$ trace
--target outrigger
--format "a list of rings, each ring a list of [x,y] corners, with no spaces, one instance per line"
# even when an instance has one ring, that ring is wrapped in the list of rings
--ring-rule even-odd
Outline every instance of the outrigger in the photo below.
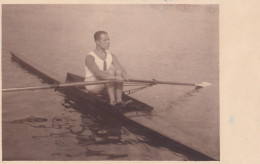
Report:
[[[15,61],[24,66],[42,78],[48,81],[51,85],[45,85],[28,87],[18,88],[12,88],[2,89],[2,92],[6,92],[23,91],[29,90],[48,89],[53,88],[62,92],[69,94],[73,93],[79,97],[84,99],[84,101],[94,104],[97,108],[97,110],[104,112],[122,120],[129,122],[141,128],[150,133],[154,134],[158,136],[163,135],[149,128],[144,125],[137,122],[131,117],[135,116],[142,115],[153,110],[153,107],[138,100],[134,98],[129,96],[129,94],[133,93],[145,88],[159,84],[176,85],[191,86],[197,89],[203,88],[212,84],[205,82],[198,84],[190,83],[172,82],[152,80],[129,79],[124,81],[124,85],[132,86],[139,85],[139,87],[125,91],[124,92],[122,97],[124,102],[127,102],[126,109],[120,109],[120,107],[110,105],[108,96],[105,92],[97,95],[87,91],[84,86],[87,85],[105,84],[111,82],[110,80],[90,81],[84,82],[84,77],[79,76],[71,73],[67,73],[65,84],[55,78],[50,76],[45,73],[38,67],[27,59],[26,59],[11,52],[12,58]],[[202,159],[211,160],[215,160],[207,155],[176,141],[171,141],[171,139],[166,136],[163,136],[164,139],[168,141],[173,142],[178,145],[183,147],[187,150],[193,154],[195,154]]]

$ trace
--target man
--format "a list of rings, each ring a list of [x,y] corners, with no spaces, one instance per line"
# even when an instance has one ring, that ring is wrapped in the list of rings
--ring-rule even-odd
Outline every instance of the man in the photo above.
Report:
[[[102,91],[106,88],[107,88],[108,94],[110,98],[110,104],[113,105],[119,104],[123,104],[122,98],[123,86],[123,80],[126,79],[126,71],[121,65],[114,54],[110,53],[109,49],[110,43],[109,37],[107,32],[103,31],[97,31],[94,35],[94,39],[96,44],[96,48],[87,55],[85,60],[85,64],[86,76],[85,81],[102,80],[116,80],[116,82],[112,82],[108,84],[90,85],[86,86],[87,90],[93,93],[98,93]]]

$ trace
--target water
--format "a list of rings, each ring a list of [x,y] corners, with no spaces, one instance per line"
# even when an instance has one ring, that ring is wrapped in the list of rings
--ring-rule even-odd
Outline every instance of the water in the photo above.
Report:
[[[111,40],[111,51],[115,53],[131,78],[152,79],[196,83],[207,81],[213,86],[195,92],[191,87],[158,85],[133,94],[134,97],[154,107],[153,115],[149,119],[160,124],[165,124],[168,128],[175,127],[180,129],[188,136],[194,136],[207,143],[213,145],[217,152],[219,148],[219,142],[218,57],[218,12],[216,6],[212,5],[205,6],[169,5],[134,5],[128,6],[120,5],[98,5],[71,5],[33,5],[4,5],[3,10],[3,50],[2,56],[3,88],[26,86],[42,85],[43,81],[29,74],[11,61],[8,51],[13,51],[25,56],[44,68],[49,73],[61,81],[65,81],[66,72],[70,72],[84,76],[84,58],[87,52],[94,48],[93,33],[100,28],[109,32]],[[84,125],[85,120],[92,122],[73,108],[66,108],[66,98],[59,93],[52,90],[31,91],[3,94],[3,135],[10,139],[3,142],[3,146],[9,147],[3,152],[17,154],[16,159],[83,160],[100,160],[105,159],[128,160],[185,160],[186,158],[166,149],[151,146],[144,141],[137,143],[131,141],[139,141],[140,137],[122,128],[123,137],[130,136],[131,144],[111,144],[99,145],[91,142],[89,134],[82,138],[88,143],[82,146],[81,134],[71,132],[69,125],[74,125],[78,128],[86,127],[91,131],[89,124]],[[6,159],[11,159],[15,157],[6,155]],[[39,148],[31,154],[34,148]],[[26,133],[21,133],[21,128]],[[54,128],[58,124],[60,128]],[[70,149],[75,150],[72,154]],[[20,138],[14,136],[24,136]],[[11,147],[16,147],[15,151]]]

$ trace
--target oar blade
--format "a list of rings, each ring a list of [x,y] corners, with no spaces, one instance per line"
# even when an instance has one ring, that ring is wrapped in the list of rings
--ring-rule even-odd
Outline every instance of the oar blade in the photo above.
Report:
[[[207,82],[203,82],[199,84],[195,84],[197,90],[198,89],[207,87],[213,84]]]

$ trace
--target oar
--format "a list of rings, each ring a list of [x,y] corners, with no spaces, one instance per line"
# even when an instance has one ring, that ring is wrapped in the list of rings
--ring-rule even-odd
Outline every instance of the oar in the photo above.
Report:
[[[131,79],[127,79],[126,82],[134,82],[141,83],[156,84],[161,84],[176,85],[191,86],[195,86],[197,88],[201,88],[206,87],[210,85],[211,85],[211,84],[207,82],[203,82],[199,84],[191,83],[174,82],[168,81],[163,81],[151,80],[147,80]]]
[[[98,81],[94,81],[78,82],[64,83],[58,84],[46,85],[38,86],[28,87],[16,88],[12,88],[2,89],[3,92],[21,91],[30,90],[46,89],[55,88],[69,87],[74,86],[81,86],[88,85],[105,84],[111,82],[110,80],[102,80]]]
[[[99,81],[93,81],[79,82],[65,83],[48,85],[36,86],[29,87],[13,88],[2,89],[2,93],[3,92],[21,91],[30,90],[46,89],[55,88],[69,87],[76,86],[95,85],[100,84],[105,84],[115,80],[101,80]],[[131,79],[127,79],[129,80],[125,80],[125,82],[145,83],[152,84],[161,84],[176,85],[193,86],[194,86],[197,88],[207,87],[208,86],[212,84],[205,82],[204,82],[200,84],[185,83],[175,82],[171,82],[152,80],[145,80]]]

